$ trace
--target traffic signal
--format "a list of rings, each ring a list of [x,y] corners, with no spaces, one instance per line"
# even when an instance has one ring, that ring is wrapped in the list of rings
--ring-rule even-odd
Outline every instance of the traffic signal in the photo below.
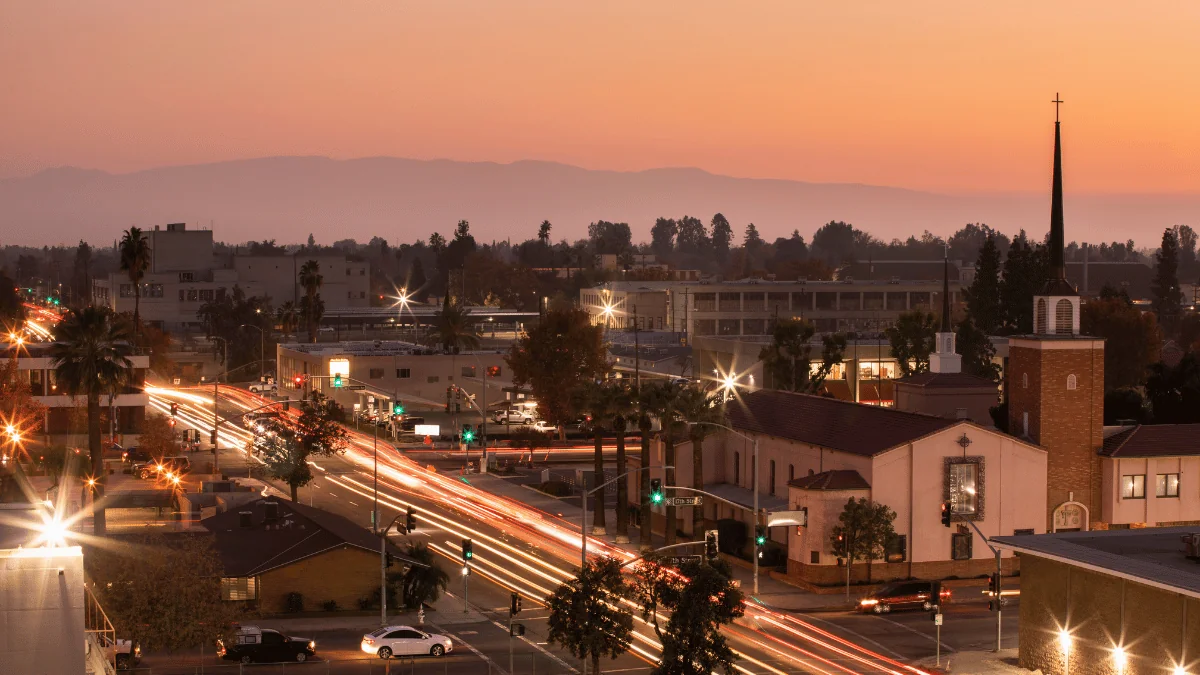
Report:
[[[218,437],[217,430],[210,431],[210,444],[215,447],[217,445]]]
[[[471,539],[463,539],[461,544],[462,548],[462,556],[464,561],[469,561],[473,559],[473,544]]]
[[[393,564],[393,557],[391,553],[390,552],[385,554],[386,558],[386,567],[390,568]]]
[[[718,556],[718,530],[710,530],[705,533],[705,555],[708,560],[715,560]]]
[[[948,528],[951,526],[951,502],[947,501],[942,503],[941,508],[941,521],[942,525]]]
[[[392,407],[392,411],[393,415],[402,415],[405,413],[405,409],[402,403],[398,402],[394,402]]]
[[[452,395],[453,387],[447,387],[446,393],[446,397],[445,412],[448,413],[451,411],[451,407]]]
[[[765,526],[757,525],[756,528],[755,542],[756,546],[761,547],[765,546],[767,542],[767,531]]]
[[[344,385],[343,377],[339,374],[333,376],[332,381],[332,386],[335,388],[342,388]]]
[[[415,514],[411,507],[406,511],[405,524],[406,532],[410,533],[416,530],[417,526]]]
[[[471,424],[464,424],[462,432],[462,436],[461,436],[463,443],[468,444],[472,443],[475,439],[475,433]]]
[[[176,426],[176,419],[172,418],[169,418],[168,422],[170,427],[173,428]]]
[[[290,401],[283,401],[282,404],[282,408],[283,412],[288,412],[290,409]]]
[[[649,496],[651,504],[658,505],[663,503],[664,499],[664,495],[662,487],[662,481],[659,479],[650,479],[650,492]]]
[[[1001,593],[1002,587],[1001,578],[999,573],[992,573],[989,577],[989,591],[990,595],[989,606],[989,611],[999,611],[1002,597]]]
[[[519,623],[515,623],[510,626],[510,637],[520,637],[525,635],[525,626]]]
[[[510,617],[519,614],[522,608],[522,598],[520,594],[516,592],[512,592],[510,598]]]
[[[172,402],[170,406],[170,413],[172,417],[176,416],[178,411],[179,404],[176,402]]]
[[[301,388],[303,384],[303,378],[300,374],[293,376],[293,384],[295,388]]]

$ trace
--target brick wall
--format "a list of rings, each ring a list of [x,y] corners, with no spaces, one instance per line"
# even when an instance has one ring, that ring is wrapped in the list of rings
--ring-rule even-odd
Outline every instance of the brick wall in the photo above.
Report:
[[[378,590],[380,581],[379,554],[355,547],[343,546],[269,572],[259,576],[259,606],[264,613],[280,613],[284,611],[286,595],[292,591],[302,593],[306,612],[322,610],[322,603],[331,600],[337,601],[339,609],[357,610],[359,598],[370,597]]]
[[[1014,339],[1011,345],[1008,370],[1009,432],[1019,436],[1023,433],[1024,414],[1028,413],[1030,439],[1047,449],[1047,522],[1049,528],[1054,508],[1070,499],[1087,505],[1093,523],[1101,518],[1101,472],[1097,451],[1102,445],[1103,417],[1103,342],[1083,340],[1078,341]],[[1076,389],[1067,390],[1068,377],[1075,376]]]
[[[1170,673],[1182,654],[1191,662],[1200,654],[1200,600],[1026,554],[1023,558],[1019,612],[1019,662],[1022,667],[1049,673],[1064,673],[1064,654],[1059,642],[1059,631],[1065,629],[1072,635],[1069,668],[1070,675],[1117,675],[1113,658],[1113,647],[1119,642],[1128,654],[1129,661],[1123,675]]]

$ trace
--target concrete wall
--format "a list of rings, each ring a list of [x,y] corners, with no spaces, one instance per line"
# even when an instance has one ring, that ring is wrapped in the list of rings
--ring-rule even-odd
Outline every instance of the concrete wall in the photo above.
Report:
[[[1101,458],[1102,485],[1102,521],[1114,524],[1141,524],[1152,526],[1200,521],[1200,457],[1156,457],[1152,458]],[[1156,478],[1157,474],[1180,474],[1179,497],[1156,497]],[[1122,496],[1122,478],[1127,475],[1145,475],[1145,499],[1127,499]]]
[[[281,613],[285,611],[286,595],[292,591],[303,594],[305,611],[320,611],[323,602],[335,600],[340,609],[357,610],[359,598],[372,597],[379,587],[380,573],[378,552],[370,552],[352,546],[344,546],[259,575],[259,607],[266,613]]]
[[[997,388],[985,390],[969,388],[923,387],[908,385],[901,381],[895,384],[896,397],[895,406],[897,410],[923,413],[950,419],[960,419],[959,410],[963,411],[968,419],[984,427],[994,427],[990,409],[999,403],[999,392]]]
[[[85,648],[84,617],[85,594],[82,551],[78,546],[53,549],[0,550],[0,673],[31,675],[84,674]]]
[[[1149,586],[1026,554],[1022,560],[1022,569],[1019,632],[1019,660],[1022,667],[1056,674],[1065,672],[1065,657],[1057,636],[1064,628],[1072,635],[1071,648],[1067,654],[1070,675],[1118,675],[1113,659],[1113,649],[1118,643],[1127,651],[1129,662],[1122,675],[1171,673],[1183,654],[1190,663],[1189,672],[1195,672],[1195,660],[1200,653],[1200,600]]]

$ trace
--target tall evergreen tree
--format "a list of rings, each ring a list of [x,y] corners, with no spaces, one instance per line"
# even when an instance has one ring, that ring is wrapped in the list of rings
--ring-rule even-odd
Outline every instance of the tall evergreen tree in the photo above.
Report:
[[[656,221],[651,230],[651,247],[656,256],[661,258],[668,255],[673,252],[675,244],[675,238],[678,231],[678,226],[675,220],[660,217]]]
[[[421,259],[419,257],[414,259],[410,271],[409,278],[406,285],[406,289],[410,297],[417,302],[425,302],[428,296],[428,282]]]
[[[1005,330],[1010,333],[1028,334],[1033,332],[1033,297],[1045,286],[1048,276],[1049,262],[1045,247],[1030,243],[1023,229],[1013,241],[1004,265],[1004,277],[1000,287],[1001,305],[1004,311]]]
[[[83,307],[91,304],[91,271],[93,255],[92,249],[87,242],[80,240],[75,254],[74,267],[71,279],[71,306],[76,307]]]
[[[967,312],[975,326],[986,334],[994,334],[1003,323],[1004,313],[1001,305],[1000,254],[994,237],[989,233],[979,250],[974,279],[965,293],[967,305]]]
[[[711,223],[711,237],[713,248],[719,263],[724,264],[728,259],[733,238],[732,230],[729,222],[723,214],[718,213],[713,216]]]
[[[1164,232],[1160,249],[1156,256],[1156,267],[1151,289],[1153,294],[1152,307],[1166,336],[1174,337],[1179,327],[1179,320],[1182,313],[1183,295],[1181,291],[1178,275],[1179,261],[1179,242],[1175,230],[1168,228]]]

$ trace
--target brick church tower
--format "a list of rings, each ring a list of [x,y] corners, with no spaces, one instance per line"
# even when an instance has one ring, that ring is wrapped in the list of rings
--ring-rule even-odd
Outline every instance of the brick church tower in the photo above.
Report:
[[[1048,531],[1085,530],[1096,527],[1100,509],[1101,476],[1098,452],[1102,445],[1104,378],[1104,339],[1080,335],[1080,295],[1066,280],[1064,256],[1064,228],[1060,123],[1056,116],[1054,149],[1051,227],[1049,240],[1050,278],[1040,293],[1034,297],[1034,330],[1032,335],[1012,336],[1009,341],[1009,360],[1006,372],[1009,409],[1009,433],[1027,438],[1047,450]]]

